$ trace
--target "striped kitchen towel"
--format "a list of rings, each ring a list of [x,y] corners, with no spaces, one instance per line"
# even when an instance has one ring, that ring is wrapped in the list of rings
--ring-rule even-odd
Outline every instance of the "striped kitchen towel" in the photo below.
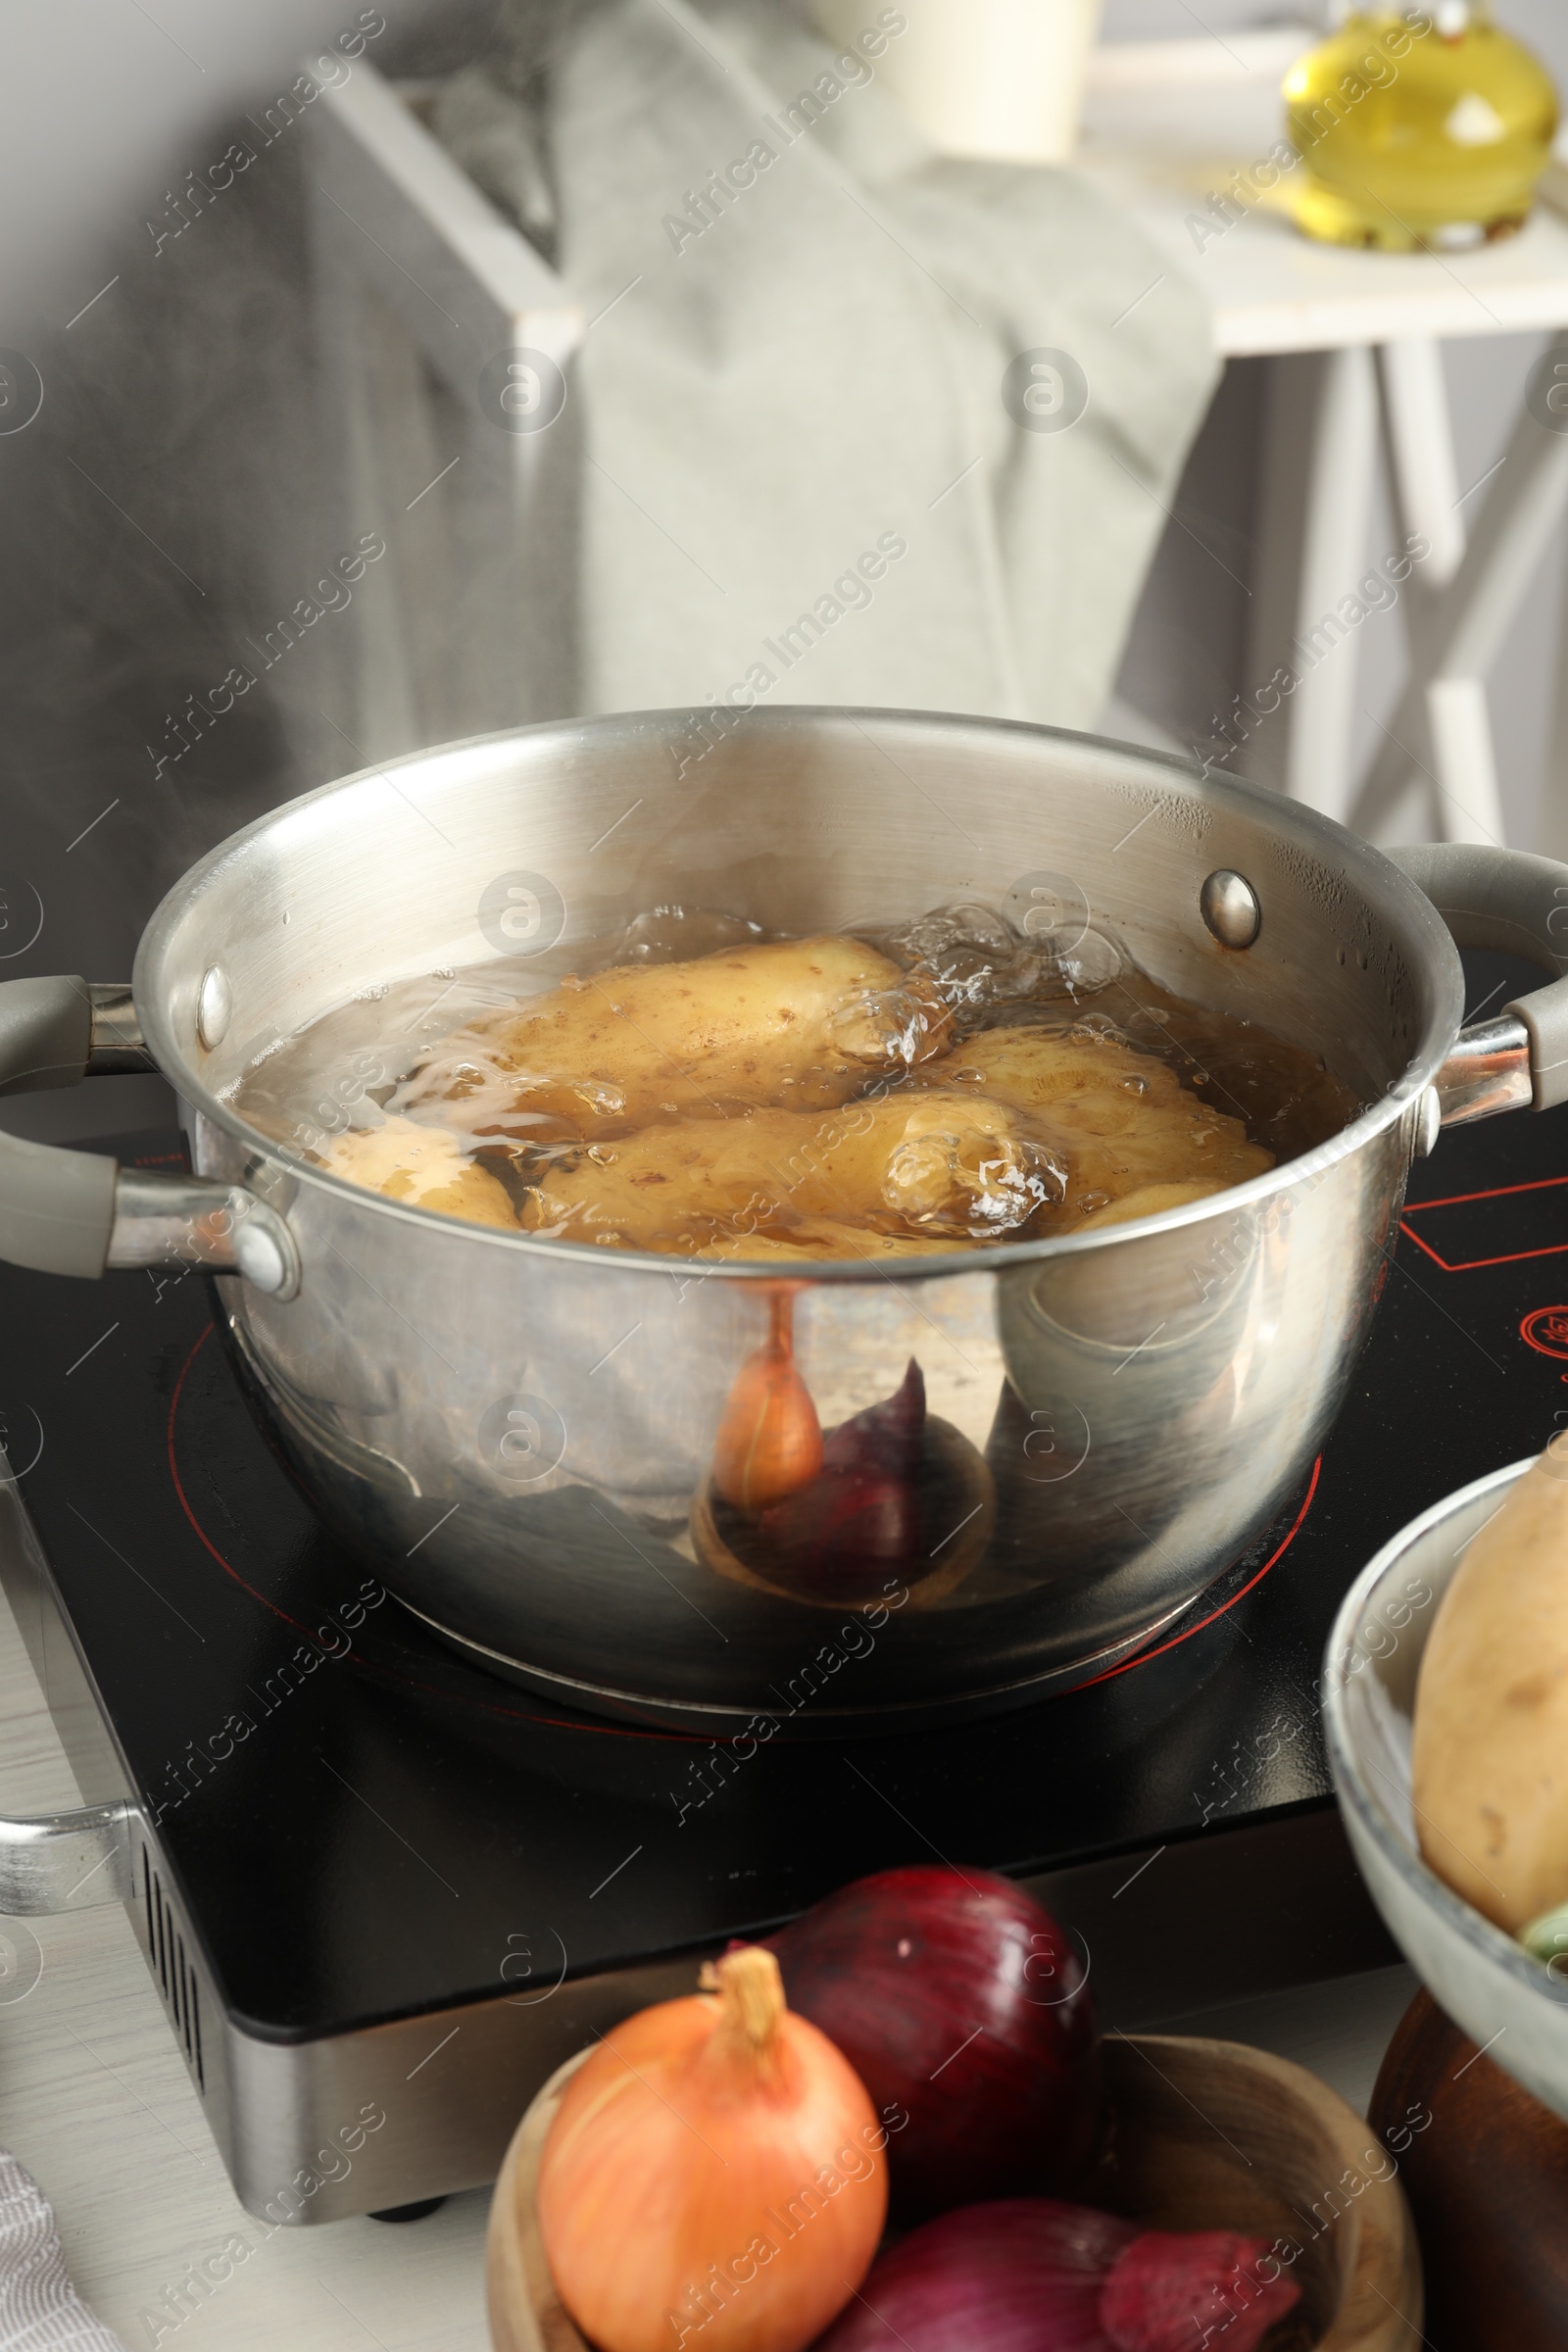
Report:
[[[77,2294],[71,2281],[50,2206],[34,2180],[13,2156],[0,2150],[0,2352],[125,2352],[121,2339],[103,2324]]]

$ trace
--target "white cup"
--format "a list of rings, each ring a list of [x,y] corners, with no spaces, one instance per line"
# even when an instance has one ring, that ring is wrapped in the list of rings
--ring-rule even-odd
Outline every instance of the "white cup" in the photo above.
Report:
[[[898,0],[897,11],[882,8],[879,0],[811,0],[818,27],[837,45],[850,47],[864,28],[884,29],[888,15],[906,17],[907,29],[894,35],[876,64],[878,76],[938,149],[956,155],[1038,163],[1065,162],[1075,150],[1089,58],[1098,28],[1102,0]]]

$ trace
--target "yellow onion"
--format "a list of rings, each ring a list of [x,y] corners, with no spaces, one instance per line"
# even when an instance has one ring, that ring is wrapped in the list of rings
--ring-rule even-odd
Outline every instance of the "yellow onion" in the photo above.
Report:
[[[765,1948],[742,1946],[703,1973],[715,1991],[656,2005],[616,2028],[570,2079],[542,2152],[537,2194],[539,2225],[557,2290],[578,2328],[604,2352],[800,2352],[843,2307],[871,2265],[887,2204],[886,2134],[858,2077],[825,2034],[786,2009],[777,1961]]]
[[[736,1508],[753,1511],[764,1508],[808,1484],[823,1466],[823,1439],[815,1406],[793,1358],[792,1288],[782,1285],[769,1296],[770,1328],[768,1341],[748,1358],[730,1390],[715,1442],[711,1483],[719,1495]]]

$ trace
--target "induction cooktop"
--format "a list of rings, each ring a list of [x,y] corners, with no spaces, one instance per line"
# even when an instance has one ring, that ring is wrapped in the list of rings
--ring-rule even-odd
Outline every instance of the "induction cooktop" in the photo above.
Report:
[[[1321,1650],[1343,1591],[1380,1544],[1438,1495],[1538,1448],[1568,1414],[1568,1110],[1448,1133],[1415,1173],[1370,1342],[1326,1452],[1274,1527],[1144,1653],[1088,1687],[999,1718],[910,1734],[801,1742],[712,1740],[597,1720],[520,1694],[447,1647],[325,1535],[248,1412],[208,1278],[158,1270],[73,1284],[0,1267],[0,1415],[12,1475],[0,1488],[4,1582],[87,1801],[108,1808],[81,1846],[83,1878],[48,1895],[55,1907],[124,1901],[238,2193],[251,2210],[299,2223],[394,2208],[491,2180],[525,2101],[556,2065],[631,2007],[692,1988],[699,1959],[732,1936],[764,1933],[848,1878],[902,1862],[942,1859],[1021,1877],[1076,1935],[1105,2024],[1123,2025],[1396,1958],[1360,1886],[1332,1800],[1316,1715]],[[123,1162],[176,1164],[177,1137],[113,1142]]]

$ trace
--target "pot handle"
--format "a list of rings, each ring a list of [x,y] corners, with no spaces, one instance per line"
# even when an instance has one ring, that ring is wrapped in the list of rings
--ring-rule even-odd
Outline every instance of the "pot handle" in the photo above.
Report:
[[[0,1914],[7,1917],[51,1915],[125,1901],[134,1895],[129,1829],[133,1816],[130,1806],[119,1800],[48,1815],[24,1818],[0,1818]]]
[[[285,1219],[244,1188],[217,1179],[122,1169],[113,1157],[32,1143],[0,1132],[0,1259],[43,1272],[96,1278],[110,1267],[185,1263],[239,1273],[279,1300],[295,1297],[300,1279],[299,1253]],[[157,1069],[140,1037],[128,987],[90,985],[76,976],[0,982],[0,1096],[76,1085],[87,1075]]]
[[[1548,1109],[1568,1100],[1568,866],[1544,857],[1486,845],[1454,843],[1395,849],[1387,854],[1432,901],[1458,946],[1507,952],[1536,963],[1554,983],[1507,1004],[1499,1016],[1462,1030],[1434,1083],[1442,1125],[1457,1125],[1516,1106]]]

